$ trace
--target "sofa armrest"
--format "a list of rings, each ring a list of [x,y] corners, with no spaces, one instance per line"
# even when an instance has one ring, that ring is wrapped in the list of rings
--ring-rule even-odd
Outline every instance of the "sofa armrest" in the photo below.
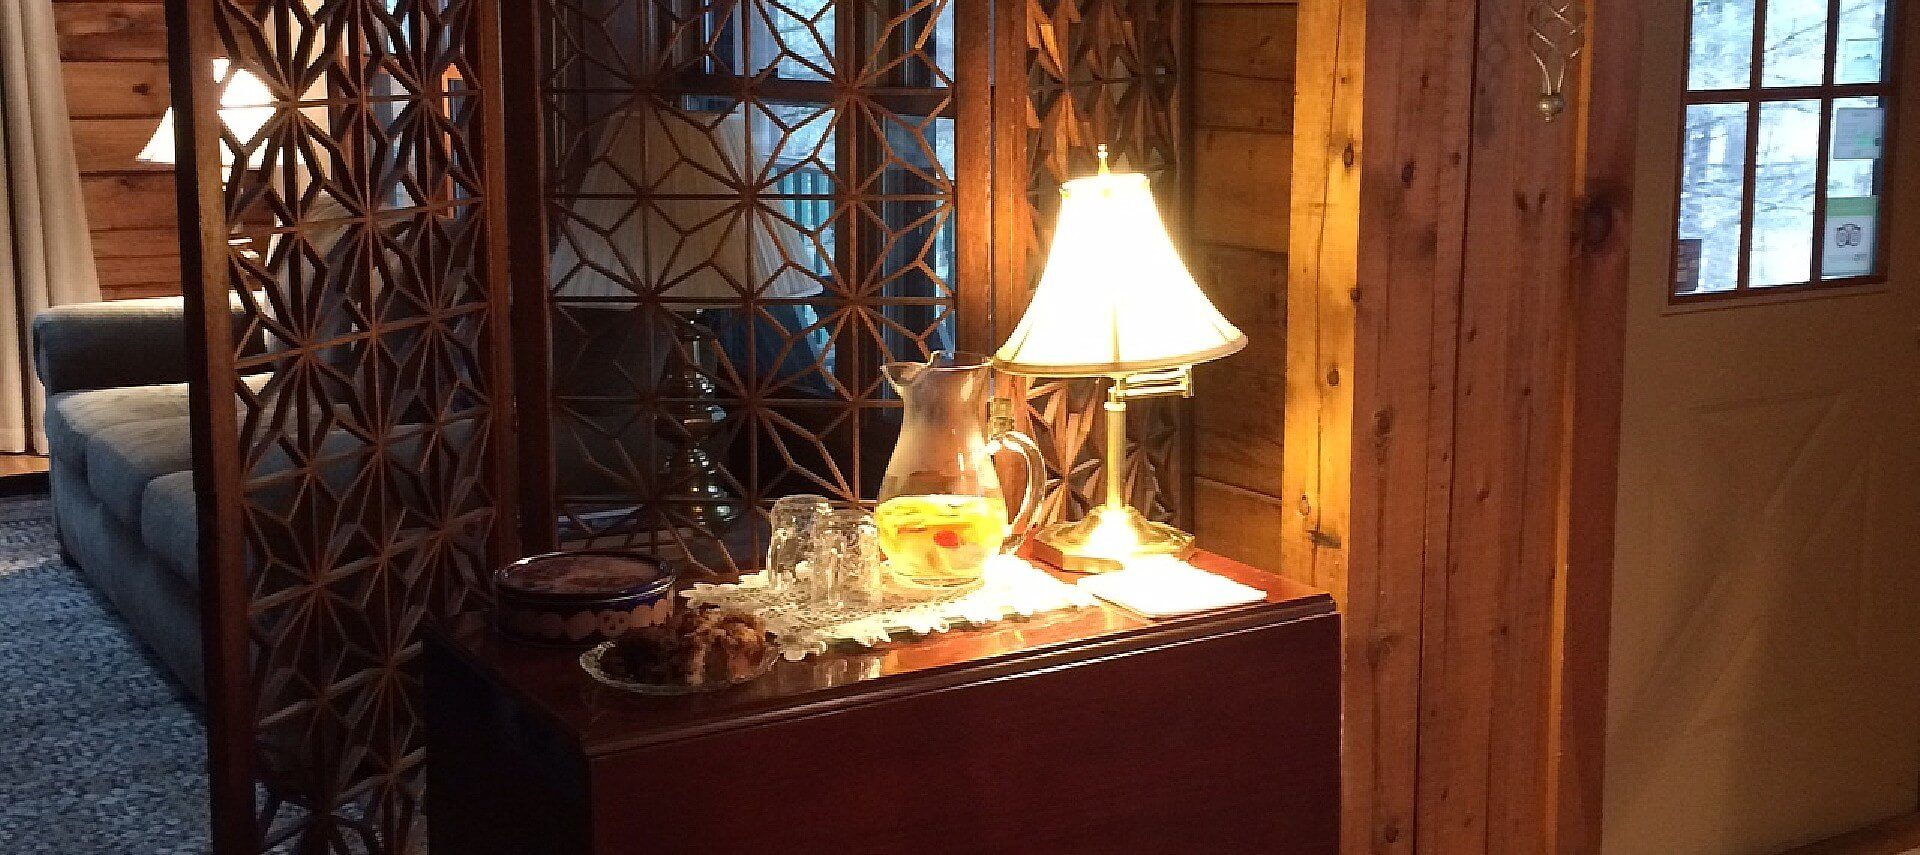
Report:
[[[187,382],[192,368],[186,349],[184,306],[179,296],[57,306],[38,313],[33,322],[36,372],[49,395],[78,390]]]

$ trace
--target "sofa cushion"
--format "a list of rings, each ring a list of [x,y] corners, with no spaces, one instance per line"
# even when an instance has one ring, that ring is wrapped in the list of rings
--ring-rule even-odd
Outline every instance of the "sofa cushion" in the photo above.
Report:
[[[183,383],[74,391],[51,396],[48,401],[45,423],[51,454],[55,456],[69,456],[80,462],[88,437],[105,428],[134,422],[188,417],[190,412],[188,385]],[[257,392],[263,387],[272,375],[259,374],[242,378],[245,384]]]
[[[197,505],[190,464],[182,470],[152,475],[145,480],[133,521],[146,548],[157,555],[169,569],[196,585],[198,580]],[[138,479],[141,469],[163,468],[169,461],[160,450],[147,457],[133,454],[125,435],[139,432],[134,426],[121,426],[97,436],[99,467],[115,469],[115,478]],[[336,495],[347,489],[354,475],[362,470],[363,458],[349,453],[363,444],[346,431],[331,431],[320,450],[327,462],[319,468],[322,474],[317,484]],[[249,507],[284,510],[300,489],[315,487],[301,479],[269,479],[251,486],[247,499]],[[289,469],[285,451],[276,445],[264,454],[258,468],[262,476]],[[97,494],[105,493],[103,486],[94,486],[95,476],[89,475],[90,488]],[[111,490],[125,490],[132,480],[117,481]],[[110,502],[117,504],[125,500],[118,493]],[[102,441],[115,446],[111,451]]]
[[[88,437],[108,427],[136,422],[186,417],[190,414],[186,383],[90,390],[62,393],[49,398],[46,413],[46,431],[52,456],[68,458],[79,464],[84,456]]]
[[[197,514],[192,471],[182,471],[159,476],[147,485],[141,502],[138,528],[142,542],[167,568],[197,587],[198,583]]]
[[[176,417],[119,424],[102,428],[88,436],[84,468],[90,489],[109,512],[131,528],[140,525],[142,497],[149,483],[160,476],[192,469],[191,429],[189,418]]]

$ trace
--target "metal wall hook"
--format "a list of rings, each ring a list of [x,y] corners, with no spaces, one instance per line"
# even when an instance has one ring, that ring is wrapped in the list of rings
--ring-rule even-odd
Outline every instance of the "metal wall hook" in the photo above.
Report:
[[[1536,0],[1528,15],[1529,49],[1541,73],[1541,91],[1536,105],[1544,120],[1551,123],[1566,110],[1564,86],[1568,70],[1574,66],[1584,47],[1585,35],[1585,10],[1580,0]]]

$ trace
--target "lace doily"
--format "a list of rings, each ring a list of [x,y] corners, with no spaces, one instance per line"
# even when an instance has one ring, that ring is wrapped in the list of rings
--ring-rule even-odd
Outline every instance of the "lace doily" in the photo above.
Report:
[[[682,593],[691,606],[722,606],[756,613],[779,639],[784,653],[791,660],[824,650],[837,641],[868,646],[882,643],[897,635],[942,632],[957,626],[984,626],[1012,617],[1095,605],[1094,596],[1057,579],[1023,559],[1008,555],[995,555],[984,566],[982,586],[965,594],[937,600],[911,599],[890,592],[872,607],[841,607],[805,602],[797,594],[769,592],[763,574],[749,574],[736,584],[697,584]]]

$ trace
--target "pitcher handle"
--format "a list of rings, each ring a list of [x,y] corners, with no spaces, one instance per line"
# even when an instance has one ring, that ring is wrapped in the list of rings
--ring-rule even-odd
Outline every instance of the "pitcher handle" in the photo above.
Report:
[[[995,398],[992,402],[991,436],[988,441],[988,449],[991,454],[1006,449],[1018,451],[1024,459],[1026,478],[1018,510],[1010,523],[1009,535],[1002,545],[1002,552],[1007,550],[1025,536],[1040,508],[1046,485],[1046,464],[1040,448],[1032,438],[1019,430],[1013,429],[1010,414],[1011,402],[1004,398]]]

